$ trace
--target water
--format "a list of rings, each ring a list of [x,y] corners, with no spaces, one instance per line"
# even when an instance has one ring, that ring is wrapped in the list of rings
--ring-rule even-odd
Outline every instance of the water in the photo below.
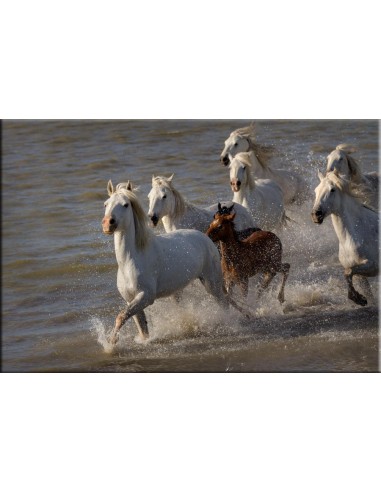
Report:
[[[283,311],[276,300],[279,278],[260,301],[254,300],[255,280],[251,281],[248,303],[254,316],[249,322],[232,310],[227,318],[197,284],[189,285],[180,306],[169,299],[159,300],[146,310],[151,336],[150,342],[140,343],[136,338],[136,328],[131,320],[124,326],[116,354],[105,353],[106,338],[123,303],[116,288],[116,265],[112,238],[102,235],[101,226],[107,181],[111,178],[115,184],[129,179],[140,188],[139,194],[146,208],[152,174],[175,174],[175,185],[193,203],[204,206],[231,197],[227,170],[220,165],[219,157],[224,141],[233,129],[247,125],[247,121],[168,120],[102,121],[69,120],[59,121],[3,121],[2,226],[2,322],[2,366],[4,371],[192,371],[238,372],[243,371],[378,371],[378,279],[370,279],[376,301],[363,309],[347,300],[345,283],[337,256],[338,244],[330,219],[318,227],[309,219],[313,198],[301,207],[290,208],[287,213],[296,222],[281,235],[284,245],[284,260],[292,265],[285,292],[286,300]],[[272,167],[297,170],[304,175],[312,189],[318,184],[317,168],[324,169],[324,158],[338,143],[347,142],[358,146],[357,157],[365,171],[378,170],[378,121],[271,120],[258,122],[258,141],[276,146],[283,154],[272,159]]]

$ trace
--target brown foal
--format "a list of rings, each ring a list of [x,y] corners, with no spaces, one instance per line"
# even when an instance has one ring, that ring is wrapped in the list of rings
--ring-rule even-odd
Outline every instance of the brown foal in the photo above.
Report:
[[[259,273],[263,273],[263,278],[258,293],[258,297],[268,287],[271,281],[277,273],[282,273],[283,277],[281,287],[278,296],[279,303],[284,303],[284,288],[289,273],[290,265],[287,263],[282,263],[282,245],[280,239],[273,232],[258,230],[245,239],[240,240],[238,234],[235,230],[233,221],[236,214],[224,215],[216,215],[206,234],[214,241],[220,241],[221,259],[221,265],[226,289],[229,292],[235,284],[239,285],[245,297],[248,293],[249,278]]]

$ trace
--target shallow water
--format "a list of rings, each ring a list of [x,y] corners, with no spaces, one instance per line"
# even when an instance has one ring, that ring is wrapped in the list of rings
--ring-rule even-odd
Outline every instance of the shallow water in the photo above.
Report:
[[[227,371],[377,371],[379,353],[378,330],[378,279],[370,279],[376,301],[363,309],[347,300],[345,283],[337,256],[338,243],[329,219],[318,227],[309,219],[314,196],[302,206],[289,208],[286,213],[295,221],[282,234],[285,260],[292,265],[285,292],[286,301],[282,310],[276,298],[278,279],[260,301],[255,300],[255,283],[252,279],[248,301],[253,317],[249,322],[231,310],[227,318],[196,282],[187,288],[182,303],[178,306],[169,299],[160,300],[146,310],[152,338],[146,344],[138,343],[134,322],[128,322],[122,330],[120,342],[114,355],[105,353],[105,339],[123,302],[116,288],[116,265],[112,238],[102,235],[101,226],[107,181],[111,178],[115,184],[128,179],[140,187],[139,195],[146,209],[152,174],[175,174],[175,186],[193,203],[204,206],[231,197],[227,170],[220,165],[219,157],[224,141],[233,129],[246,125],[247,121],[168,120],[102,121],[35,121],[3,121],[2,294],[2,368],[6,371]],[[317,185],[317,168],[324,170],[324,158],[338,143],[347,142],[358,146],[357,157],[365,171],[378,170],[378,121],[342,120],[258,121],[258,141],[276,146],[282,153],[272,159],[272,167],[297,170],[305,176],[311,190]]]

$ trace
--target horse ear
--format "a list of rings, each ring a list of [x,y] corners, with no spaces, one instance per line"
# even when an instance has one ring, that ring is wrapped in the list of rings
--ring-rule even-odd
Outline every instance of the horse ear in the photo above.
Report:
[[[339,172],[337,168],[334,168],[333,171],[336,176],[339,176]]]
[[[155,176],[153,173],[152,178],[152,187],[155,183]]]
[[[232,206],[228,208],[228,212],[231,213],[234,207],[234,203],[231,205]]]
[[[168,182],[171,182],[172,181],[174,177],[174,172],[168,179],[167,177]]]
[[[133,191],[133,188],[130,180],[128,180],[126,184],[126,189],[129,191]]]
[[[324,176],[318,169],[318,176],[320,181],[322,181],[324,177]]]
[[[220,212],[221,214],[222,209],[220,201],[218,204],[218,212]]]
[[[114,190],[113,185],[111,180],[109,180],[107,186],[107,191],[109,196],[111,196],[113,194]]]

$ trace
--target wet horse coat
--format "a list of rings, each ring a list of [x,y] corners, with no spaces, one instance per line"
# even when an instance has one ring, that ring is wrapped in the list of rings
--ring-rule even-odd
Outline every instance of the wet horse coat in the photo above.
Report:
[[[211,224],[206,234],[214,241],[220,240],[221,254],[221,265],[226,289],[230,291],[235,284],[239,285],[245,297],[248,293],[248,288],[249,278],[259,273],[265,274],[258,294],[260,295],[264,289],[266,289],[278,271],[283,274],[283,278],[281,287],[278,298],[282,304],[284,301],[284,288],[287,278],[290,266],[288,263],[282,263],[282,245],[280,239],[273,232],[259,230],[253,233],[244,240],[239,240],[233,224],[234,214],[230,215],[223,215],[217,216]]]

